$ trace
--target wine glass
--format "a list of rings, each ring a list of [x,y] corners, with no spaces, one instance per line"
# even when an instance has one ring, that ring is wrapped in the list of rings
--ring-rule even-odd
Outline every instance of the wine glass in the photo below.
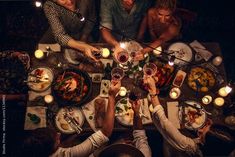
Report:
[[[154,76],[156,74],[157,70],[157,66],[153,63],[146,63],[143,68],[143,71],[146,76]]]
[[[117,56],[117,60],[120,64],[124,64],[128,61],[129,57],[129,55],[127,51],[122,51],[118,53]]]
[[[112,80],[116,82],[121,81],[121,80],[124,76],[124,72],[123,69],[122,69],[118,67],[114,68],[113,68],[111,72]]]
[[[101,51],[93,51],[92,54],[96,59],[100,59],[102,56],[102,55]]]

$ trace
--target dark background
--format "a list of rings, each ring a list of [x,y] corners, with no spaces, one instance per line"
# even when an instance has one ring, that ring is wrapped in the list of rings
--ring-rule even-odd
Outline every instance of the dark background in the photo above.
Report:
[[[226,0],[222,1],[216,0],[178,0],[178,6],[181,8],[185,8],[194,12],[197,14],[197,19],[188,26],[182,30],[183,39],[182,40],[186,42],[190,42],[196,39],[200,42],[218,42],[220,45],[227,74],[227,77],[229,81],[235,82],[235,42],[234,38],[235,32],[235,20],[234,5],[232,5],[231,1]],[[42,9],[34,7],[33,2],[29,0],[27,1],[0,1],[0,51],[7,50],[11,50],[26,51],[30,53],[34,52],[35,49],[39,40],[48,27],[48,24],[43,12]],[[6,138],[7,142],[7,148],[8,156],[16,156],[15,149],[19,146],[19,142],[22,138],[21,131],[23,128],[22,124],[25,118],[19,115],[24,115],[23,103],[7,102],[7,108],[6,110],[8,115],[16,115],[7,119],[7,134]],[[203,151],[208,156],[227,156],[233,146],[227,143],[222,142],[212,138],[208,137],[208,142],[204,147]],[[151,137],[150,143],[155,156],[162,156],[162,144],[161,146],[162,139],[158,132],[148,132],[148,136]],[[97,39],[99,34],[96,27],[93,32],[93,36]],[[96,0],[98,6],[100,1]]]

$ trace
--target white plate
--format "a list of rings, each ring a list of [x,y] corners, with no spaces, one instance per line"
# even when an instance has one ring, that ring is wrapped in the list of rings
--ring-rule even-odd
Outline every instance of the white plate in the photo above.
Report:
[[[54,78],[54,77],[53,73],[51,69],[46,67],[41,67],[37,68],[30,72],[30,74],[29,73],[27,81],[35,81],[36,79],[36,77],[32,76],[29,74],[35,75],[36,70],[38,69],[43,71],[41,75],[39,76],[41,81],[43,82],[36,82],[38,83],[33,82],[29,82],[27,83],[30,89],[32,89],[34,91],[38,92],[42,92],[46,90],[50,87],[52,82]]]
[[[131,105],[129,101],[129,98],[123,98],[117,102],[116,105],[115,112],[115,116],[118,122],[123,125],[126,126],[133,126],[134,111],[133,110]],[[146,99],[142,99],[140,108],[139,112],[142,119],[142,123],[144,124],[148,124],[152,123],[151,115],[149,110],[148,107],[148,100]],[[144,114],[145,116],[142,115]]]
[[[58,112],[55,118],[55,124],[58,129],[63,133],[68,134],[72,134],[76,132],[67,122],[64,118],[64,115],[62,115],[66,112],[66,108],[61,108]],[[78,119],[78,122],[80,125],[81,128],[84,123],[84,116],[79,108],[73,107],[72,108],[73,111],[68,112],[73,116],[73,117]],[[68,127],[67,128],[67,129],[64,128]]]
[[[191,61],[193,57],[193,54],[191,49],[187,44],[180,42],[176,42],[178,43],[173,43],[173,44],[169,46],[168,51],[168,53],[173,53],[168,56],[169,60],[172,55],[173,55],[177,58],[183,59],[181,60],[177,59],[175,59],[174,63],[177,65],[184,65]],[[187,61],[186,62],[182,61],[183,60]]]
[[[191,130],[195,130],[199,129],[204,126],[207,117],[205,112],[202,110],[200,111],[201,115],[200,117],[196,118],[198,122],[195,122],[191,124],[188,122],[188,113],[191,109],[191,111],[196,111],[196,109],[190,106],[185,105],[185,116],[187,116],[185,119],[186,124],[185,125],[186,128]],[[199,102],[193,101],[185,101],[185,103],[195,106],[199,108],[202,107]],[[183,108],[181,105],[179,108],[179,118],[182,123],[183,121],[183,115],[182,117]]]

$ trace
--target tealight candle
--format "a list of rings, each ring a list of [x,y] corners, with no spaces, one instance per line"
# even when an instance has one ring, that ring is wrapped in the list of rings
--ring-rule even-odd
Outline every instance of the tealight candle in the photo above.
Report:
[[[121,87],[119,91],[119,95],[121,96],[125,96],[127,92],[127,89],[125,87]]]
[[[214,104],[217,106],[223,106],[225,101],[224,100],[222,97],[218,97],[214,100]]]
[[[169,96],[173,99],[177,99],[180,95],[180,89],[175,87],[176,88],[172,88],[169,94]]]
[[[202,103],[207,105],[207,104],[211,103],[212,99],[213,98],[209,95],[205,95],[202,99]]]
[[[222,57],[218,56],[214,58],[212,62],[215,66],[219,66],[222,62]]]
[[[161,46],[158,47],[153,50],[154,55],[155,54],[156,55],[160,55],[162,51],[162,50]]]
[[[52,95],[48,94],[49,95],[44,96],[44,101],[49,104],[49,103],[53,102],[54,99]]]
[[[220,96],[225,97],[231,92],[232,88],[228,86],[220,88],[218,92]]]
[[[110,53],[109,49],[107,48],[103,48],[102,51],[102,57],[107,58],[109,57]]]
[[[39,50],[36,50],[34,54],[37,59],[42,59],[44,56],[44,52],[42,50],[38,49]]]

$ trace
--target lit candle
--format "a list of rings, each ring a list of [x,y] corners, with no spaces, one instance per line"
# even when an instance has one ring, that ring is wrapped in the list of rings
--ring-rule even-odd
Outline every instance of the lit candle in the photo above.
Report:
[[[121,87],[119,91],[119,95],[121,96],[125,96],[127,92],[127,89],[125,87]]]
[[[34,54],[37,59],[42,59],[44,56],[44,52],[42,50],[38,49],[39,50],[36,50]]]
[[[102,57],[107,58],[109,57],[110,53],[109,49],[107,48],[103,48],[102,51]]]
[[[202,99],[203,104],[208,104],[212,101],[212,97],[209,95],[205,95]]]
[[[220,96],[225,97],[232,91],[232,88],[228,86],[227,86],[220,88],[218,92]]]
[[[52,95],[48,94],[49,95],[44,96],[44,101],[49,104],[49,103],[53,102],[54,99]]]
[[[179,97],[180,93],[180,89],[178,88],[172,88],[170,92],[170,94],[169,94],[172,99],[177,99]]]
[[[162,50],[161,46],[158,47],[153,50],[154,55],[155,54],[156,55],[160,55],[162,51]]]
[[[214,100],[214,104],[217,106],[223,106],[224,104],[224,99],[222,97],[218,97]]]
[[[214,58],[212,62],[215,66],[219,66],[222,62],[222,57],[218,56]]]

